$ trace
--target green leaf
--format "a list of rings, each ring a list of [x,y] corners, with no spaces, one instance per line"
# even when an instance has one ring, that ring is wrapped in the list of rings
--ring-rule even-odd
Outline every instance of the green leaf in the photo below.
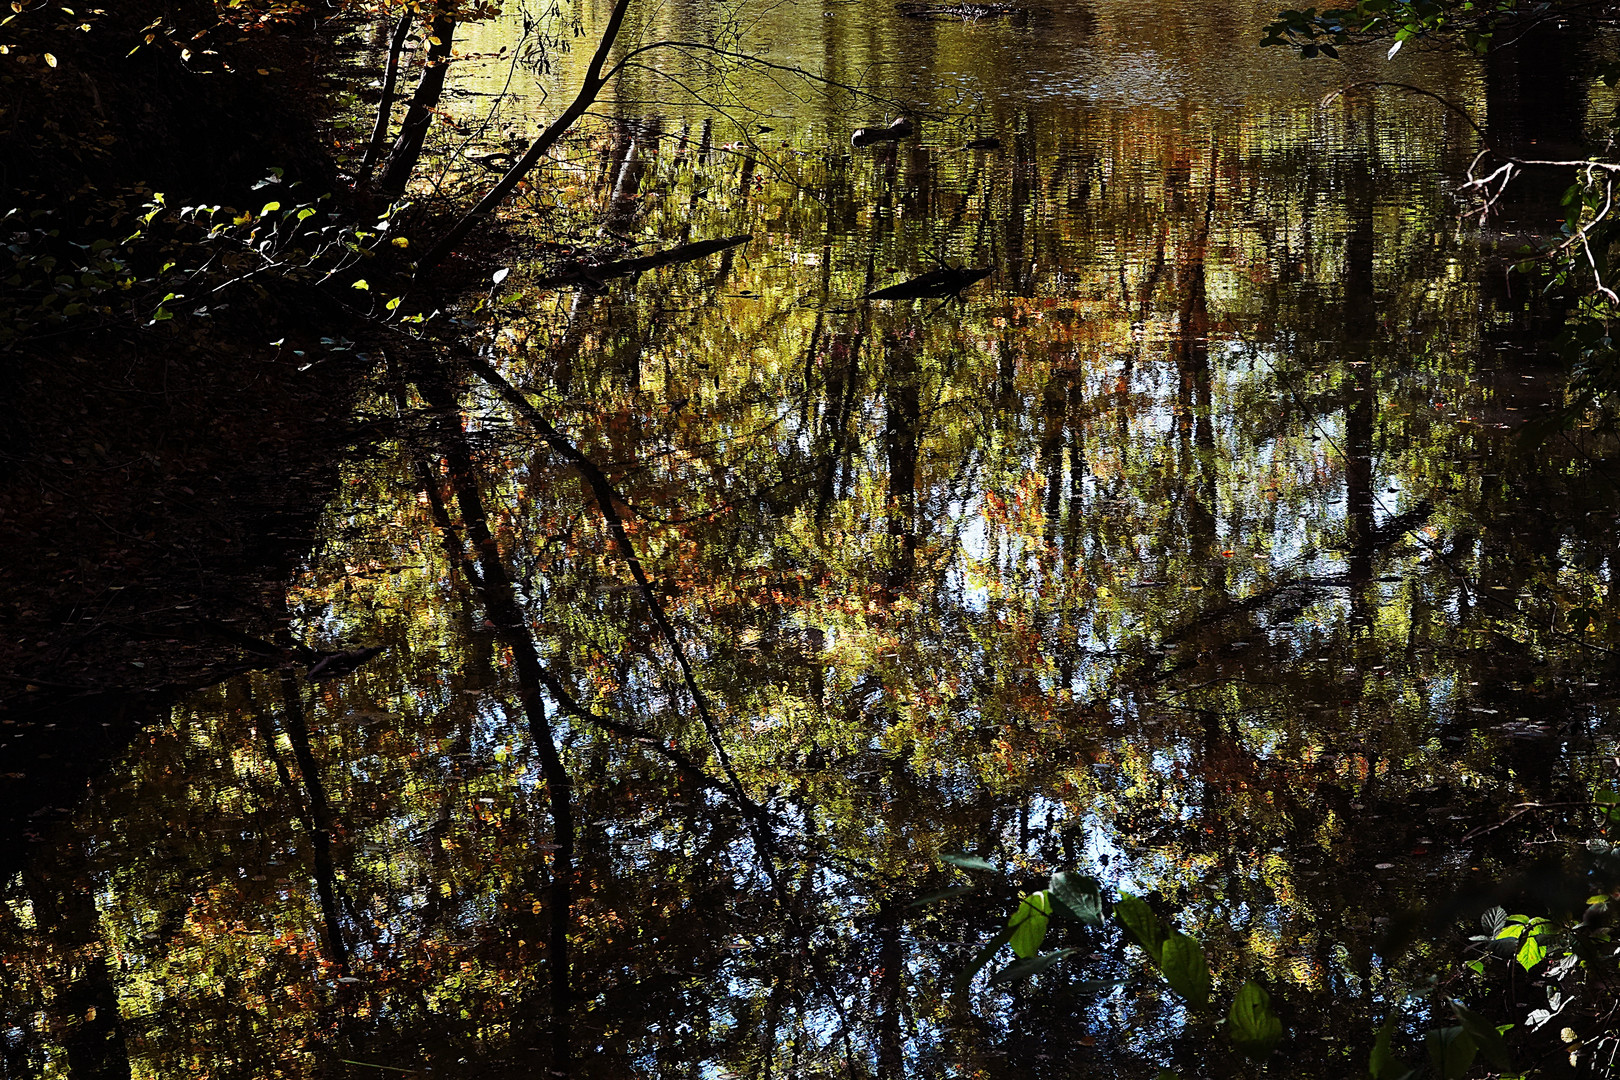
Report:
[[[1080,951],[1076,948],[1065,948],[1025,958],[1019,959],[994,974],[991,979],[991,985],[996,985],[1032,976],[1046,969],[1059,960]]]
[[[1018,908],[1009,919],[1008,928],[1013,931],[1010,942],[1015,953],[1019,958],[1027,959],[1036,956],[1045,937],[1052,909],[1052,903],[1049,893],[1045,890],[1024,895]]]
[[[973,870],[999,872],[998,868],[981,857],[963,854],[941,854],[941,859],[945,862],[964,870]]]
[[[1178,1075],[1169,1069],[1161,1069],[1157,1076],[1156,1080],[1179,1080]]]
[[[1425,1038],[1429,1059],[1437,1076],[1442,1080],[1461,1080],[1471,1065],[1477,1053],[1477,1044],[1463,1026],[1434,1029],[1428,1032]]]
[[[1200,1009],[1208,1006],[1211,978],[1204,952],[1197,939],[1181,933],[1173,933],[1164,942],[1161,955],[1161,969],[1172,988],[1192,1006]]]
[[[1075,918],[1090,925],[1100,925],[1103,920],[1103,902],[1099,883],[1090,877],[1071,874],[1065,871],[1053,874],[1049,883],[1049,891],[1053,899]]]
[[[1389,1017],[1380,1028],[1369,1056],[1368,1071],[1373,1080],[1405,1080],[1415,1071],[1395,1057],[1391,1047],[1391,1042],[1394,1025],[1394,1017]]]
[[[1242,986],[1235,997],[1227,1018],[1232,1041],[1239,1051],[1256,1061],[1264,1059],[1280,1040],[1283,1032],[1281,1021],[1271,1009],[1269,993],[1250,980]]]
[[[1453,1000],[1451,1005],[1466,1032],[1484,1053],[1494,1069],[1504,1073],[1513,1072],[1511,1059],[1501,1033],[1496,1026],[1480,1014]]]
[[[954,988],[957,994],[966,994],[971,986],[973,979],[978,973],[1012,937],[1013,931],[1010,927],[1002,930],[975,955],[964,969],[958,973],[954,981]]]
[[[1120,899],[1114,906],[1114,916],[1144,950],[1156,965],[1160,965],[1163,945],[1168,935],[1167,929],[1142,899],[1127,893],[1122,893]]]
[[[1551,934],[1551,927],[1547,920],[1538,918],[1532,921],[1524,931],[1516,958],[1523,969],[1528,972],[1544,960],[1548,951],[1542,939]]]
[[[282,204],[278,201],[266,202],[262,208],[260,214],[261,217],[280,210]]]
[[[369,282],[365,279],[356,280],[351,287],[358,290],[369,290],[370,288]]]
[[[955,886],[931,892],[911,902],[907,907],[917,907],[926,905],[965,894],[976,892],[978,887],[971,885]]]

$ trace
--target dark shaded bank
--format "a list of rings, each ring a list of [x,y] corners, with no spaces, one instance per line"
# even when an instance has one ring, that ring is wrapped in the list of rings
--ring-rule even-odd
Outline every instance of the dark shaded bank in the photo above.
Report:
[[[130,306],[97,308],[94,287],[70,280],[83,313],[55,323],[37,317],[43,253],[66,260],[134,227],[134,207],[159,190],[171,200],[243,205],[273,167],[319,191],[340,190],[317,122],[319,40],[290,33],[249,38],[215,25],[212,4],[176,11],[166,4],[133,2],[89,19],[87,31],[58,24],[61,12],[29,7],[6,30],[17,45],[0,77],[0,213],[10,212],[0,273],[16,290],[4,313],[18,332],[0,347],[0,748],[0,873],[11,874],[39,817],[76,802],[88,776],[177,691],[285,659],[284,587],[294,561],[309,550],[312,526],[344,453],[365,440],[349,416],[353,387],[367,365],[352,352],[331,353],[312,365],[307,342],[358,336],[342,309],[276,284],[236,292],[208,316],[152,321]],[[141,260],[171,257],[165,248],[140,255],[123,271],[135,280],[154,270]],[[142,47],[142,28],[160,18],[175,32]],[[105,292],[114,299],[133,287],[109,275]],[[188,63],[177,42],[200,34]]]
[[[26,2],[5,27],[8,60],[0,72],[5,107],[0,112],[0,192],[5,207],[64,207],[145,185],[179,200],[235,202],[273,165],[310,184],[331,182],[334,163],[318,128],[327,84],[321,72],[327,43],[310,28],[279,20],[254,33],[220,21],[212,2],[166,3],[156,0],[133,0],[84,11]]]
[[[32,816],[44,807],[72,807],[88,778],[149,717],[183,691],[243,670],[291,661],[284,613],[285,587],[295,562],[309,551],[320,506],[335,482],[342,455],[364,437],[345,414],[354,370],[298,371],[291,359],[236,359],[189,351],[124,353],[86,348],[86,356],[64,356],[40,363],[10,403],[23,438],[10,442],[0,501],[0,542],[7,554],[0,576],[0,624],[5,631],[0,675],[0,850],[21,854],[8,840],[30,831]]]

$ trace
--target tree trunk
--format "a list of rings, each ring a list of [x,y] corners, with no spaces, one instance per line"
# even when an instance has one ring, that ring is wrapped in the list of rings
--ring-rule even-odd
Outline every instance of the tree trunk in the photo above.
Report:
[[[411,21],[408,15],[401,15],[395,27],[390,42],[387,56],[384,79],[373,132],[355,178],[355,188],[362,189],[368,185],[386,140],[397,81],[400,60],[410,31]]]
[[[96,890],[81,841],[69,840],[42,846],[21,877],[33,906],[36,924],[58,966],[55,999],[47,1018],[63,1035],[67,1073],[78,1080],[129,1080],[131,1069],[124,1040],[118,995],[96,904]]]
[[[401,195],[420,157],[427,130],[442,95],[457,20],[442,7],[436,11],[429,30],[429,45],[422,74],[397,138],[389,154],[378,188],[389,199],[397,198]]]

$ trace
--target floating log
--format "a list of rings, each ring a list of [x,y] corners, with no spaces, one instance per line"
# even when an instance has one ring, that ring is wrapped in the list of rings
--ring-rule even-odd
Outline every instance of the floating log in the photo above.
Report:
[[[534,283],[535,287],[548,288],[580,283],[590,287],[598,286],[606,279],[631,275],[669,265],[693,261],[745,243],[752,239],[752,233],[693,242],[648,255],[595,265],[577,262],[564,273],[541,279]]]
[[[993,272],[991,268],[962,268],[942,267],[921,276],[865,294],[861,299],[876,300],[904,300],[924,298],[946,298],[959,295],[961,291],[987,277]]]
[[[915,129],[910,118],[900,117],[885,127],[865,127],[857,129],[852,133],[851,143],[853,147],[860,148],[880,142],[893,142],[913,136]]]
[[[367,661],[383,651],[386,646],[372,646],[335,653],[322,653],[307,669],[306,675],[312,682],[339,677],[351,673]]]

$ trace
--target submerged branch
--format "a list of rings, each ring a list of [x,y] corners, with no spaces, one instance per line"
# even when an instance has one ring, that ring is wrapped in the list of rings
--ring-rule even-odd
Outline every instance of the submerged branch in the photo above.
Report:
[[[1325,108],[1339,98],[1347,96],[1351,91],[1376,88],[1391,88],[1432,99],[1458,115],[1465,121],[1487,147],[1490,143],[1485,132],[1462,106],[1439,94],[1415,85],[1401,82],[1380,80],[1365,80],[1348,84],[1330,92],[1321,99],[1318,107]]]

